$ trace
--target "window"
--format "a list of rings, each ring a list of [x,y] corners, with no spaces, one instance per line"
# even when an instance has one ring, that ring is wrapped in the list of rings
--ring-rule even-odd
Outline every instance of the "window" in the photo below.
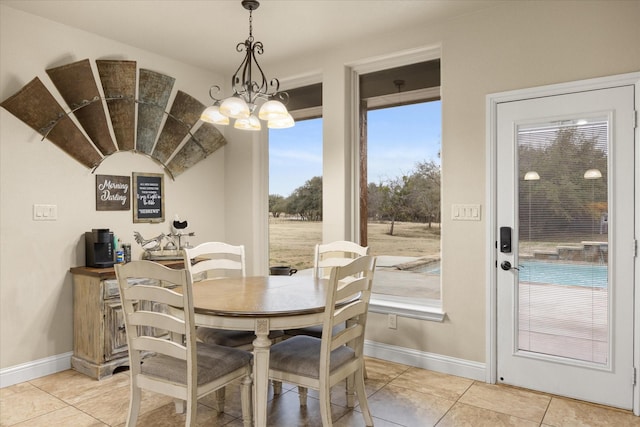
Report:
[[[378,307],[378,311],[393,311],[399,309],[404,314],[441,320],[440,246],[440,198],[441,194],[440,165],[441,132],[440,60],[434,60],[417,64],[360,75],[360,116],[363,123],[360,127],[361,173],[360,235],[362,244],[370,247],[370,252],[378,258],[374,287],[373,305]],[[435,316],[421,314],[431,310]]]
[[[289,110],[296,120],[296,124],[293,128],[269,130],[269,258],[270,266],[286,266],[299,270],[311,269],[313,265],[313,251],[316,244],[322,241],[322,148],[321,83],[288,91],[291,101],[288,105]]]

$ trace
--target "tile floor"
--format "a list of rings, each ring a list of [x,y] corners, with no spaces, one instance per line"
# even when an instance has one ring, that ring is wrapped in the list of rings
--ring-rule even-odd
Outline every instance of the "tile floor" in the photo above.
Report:
[[[516,388],[485,383],[367,357],[368,378],[366,383],[369,403],[376,427],[482,426],[640,426],[640,418],[628,412]],[[69,370],[20,384],[0,389],[0,426],[93,427],[124,426],[129,400],[128,392],[129,372],[121,372],[98,382],[82,374]],[[317,394],[309,390],[308,407],[300,408],[296,388],[284,384],[281,396],[269,400],[269,425],[278,427],[321,426]],[[175,413],[173,402],[166,397],[151,393],[144,393],[141,416],[138,425],[143,427],[180,426],[184,424],[184,416]],[[238,387],[228,390],[225,412],[218,414],[213,408],[212,396],[200,400],[197,425],[241,427],[239,393]],[[358,409],[350,410],[345,407],[344,390],[338,385],[332,392],[333,421],[335,427],[364,426],[363,419]]]

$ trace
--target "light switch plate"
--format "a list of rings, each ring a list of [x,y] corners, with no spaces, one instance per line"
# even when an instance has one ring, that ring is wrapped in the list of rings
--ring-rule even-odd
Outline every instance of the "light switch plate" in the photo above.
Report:
[[[452,220],[469,221],[481,221],[481,204],[452,204]]]
[[[33,221],[53,221],[57,220],[57,205],[39,204],[33,204]]]

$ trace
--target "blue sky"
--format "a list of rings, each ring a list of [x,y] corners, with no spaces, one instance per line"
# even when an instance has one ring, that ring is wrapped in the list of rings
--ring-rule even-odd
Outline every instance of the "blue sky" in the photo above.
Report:
[[[379,183],[409,173],[419,161],[432,160],[439,164],[440,160],[438,156],[441,140],[441,101],[410,105],[370,111],[368,119],[368,182]],[[293,128],[269,130],[269,155],[270,161],[269,194],[278,194],[286,197],[312,177],[322,175],[322,119],[297,121]]]

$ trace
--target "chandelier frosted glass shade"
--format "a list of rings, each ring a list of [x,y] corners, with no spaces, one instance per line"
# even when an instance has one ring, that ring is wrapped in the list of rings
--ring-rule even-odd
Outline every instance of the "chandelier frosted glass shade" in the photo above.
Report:
[[[220,125],[228,125],[230,121],[228,117],[220,113],[219,105],[214,105],[206,108],[201,115],[200,119],[205,122]]]
[[[295,122],[292,116],[288,113],[285,117],[268,120],[268,128],[277,129],[281,129],[293,127],[295,124]]]
[[[224,100],[220,106],[220,113],[225,116],[236,119],[245,119],[249,117],[251,113],[251,111],[246,101],[239,97],[232,96]]]
[[[234,128],[244,130],[258,131],[261,130],[261,124],[259,118],[254,115],[250,115],[249,117],[245,118],[236,119],[235,121]]]
[[[274,100],[269,100],[262,105],[259,111],[258,117],[262,120],[267,120],[282,119],[286,118],[289,114],[285,106],[280,101]]]

